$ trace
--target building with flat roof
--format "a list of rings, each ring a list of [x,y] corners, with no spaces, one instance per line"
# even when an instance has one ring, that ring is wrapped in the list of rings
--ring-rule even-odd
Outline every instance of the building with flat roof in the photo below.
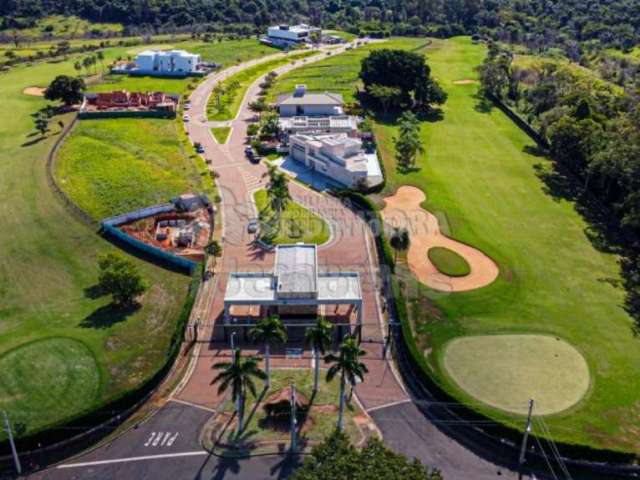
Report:
[[[308,168],[318,172],[347,187],[365,186],[370,188],[383,182],[383,176],[376,152],[369,153],[365,151],[361,140],[342,133],[340,134],[329,134],[313,135],[303,134],[293,135],[289,138],[291,158],[303,164]]]
[[[343,107],[344,101],[341,94],[326,92],[308,92],[306,85],[296,85],[294,92],[288,94],[284,94],[279,96],[276,103],[280,116],[284,118],[298,116],[296,117],[309,116],[339,116],[344,115]]]
[[[349,317],[355,316],[355,324],[360,326],[362,319],[362,295],[359,274],[355,272],[341,272],[319,271],[316,245],[308,244],[277,245],[273,271],[269,273],[237,272],[229,274],[224,300],[224,315],[222,331],[218,330],[217,334],[226,337],[229,331],[246,330],[262,317],[271,313],[278,313],[289,330],[289,336],[302,338],[307,327],[314,324],[318,315],[325,313],[323,307],[345,305],[349,307]],[[340,337],[351,330],[351,322],[347,319],[342,323],[338,323]],[[233,312],[239,306],[240,313]]]
[[[301,134],[344,133],[351,137],[356,137],[358,134],[358,118],[354,116],[340,115],[324,117],[297,116],[291,117],[280,117],[278,123],[281,139],[286,142],[291,135]]]
[[[311,35],[316,32],[320,34],[322,29],[304,24],[292,25],[282,24],[280,25],[272,26],[268,28],[266,37],[261,38],[262,43],[274,46],[280,48],[285,48],[311,42]]]
[[[198,75],[203,73],[201,66],[202,61],[200,55],[190,53],[184,50],[172,50],[168,51],[152,50],[145,50],[137,55],[135,59],[135,67],[129,70],[129,73],[138,75],[179,76]]]

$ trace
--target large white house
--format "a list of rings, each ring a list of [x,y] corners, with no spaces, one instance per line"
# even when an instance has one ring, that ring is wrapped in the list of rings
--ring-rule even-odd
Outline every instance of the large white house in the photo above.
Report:
[[[340,115],[344,115],[343,107],[344,101],[341,94],[325,92],[308,92],[306,85],[296,85],[294,92],[292,93],[280,95],[277,100],[276,104],[279,111],[280,117],[322,116],[323,117]]]
[[[318,172],[347,187],[365,186],[370,187],[378,185],[383,182],[383,176],[376,152],[368,153],[364,151],[362,141],[357,138],[353,138],[344,133],[338,134],[305,134],[293,135],[289,138],[291,158],[303,164],[308,168]]]
[[[132,73],[151,75],[185,76],[189,75],[198,74],[202,72],[200,55],[190,53],[183,50],[160,51],[158,50],[147,50],[138,54],[135,60],[136,66]]]
[[[263,43],[282,48],[294,46],[305,43],[309,43],[311,39],[311,34],[315,32],[321,33],[321,29],[304,24],[294,25],[288,25],[285,24],[268,27],[267,36],[262,39]]]

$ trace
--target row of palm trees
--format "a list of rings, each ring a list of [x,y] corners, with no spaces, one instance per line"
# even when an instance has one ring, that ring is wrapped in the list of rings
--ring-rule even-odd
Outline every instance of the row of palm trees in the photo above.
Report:
[[[251,393],[255,398],[257,392],[256,380],[264,380],[266,390],[271,387],[270,345],[287,342],[287,330],[280,318],[276,315],[271,315],[260,320],[250,331],[251,340],[265,344],[265,370],[260,370],[256,357],[243,357],[240,349],[234,349],[232,361],[215,364],[214,369],[221,371],[213,380],[213,384],[219,384],[218,393],[222,394],[231,387],[232,398],[236,405],[236,411],[238,418],[238,435],[242,434],[244,427],[244,408],[247,394]],[[320,359],[323,354],[325,363],[330,364],[326,377],[328,383],[339,375],[340,383],[338,429],[342,430],[344,426],[344,412],[347,384],[352,388],[349,397],[350,402],[357,380],[362,381],[368,370],[366,366],[360,359],[366,352],[360,348],[357,338],[348,334],[340,344],[338,352],[324,354],[332,342],[334,325],[324,318],[319,317],[315,325],[307,329],[305,336],[305,345],[313,347],[314,363],[314,377],[313,390],[314,394],[319,390]]]

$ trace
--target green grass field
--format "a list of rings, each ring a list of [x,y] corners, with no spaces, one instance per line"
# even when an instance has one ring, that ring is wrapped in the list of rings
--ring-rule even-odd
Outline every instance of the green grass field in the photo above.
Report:
[[[52,37],[67,39],[72,39],[83,38],[86,34],[91,34],[107,36],[114,36],[120,34],[124,29],[121,24],[109,23],[93,23],[87,20],[71,15],[52,15],[38,20],[35,27],[18,30],[19,37],[26,39],[38,39]],[[12,36],[12,30],[1,31]]]
[[[470,272],[470,266],[464,258],[455,252],[443,247],[432,247],[427,253],[429,259],[440,272],[451,277],[460,277],[468,275]]]
[[[46,85],[59,73],[73,74],[72,60],[55,64],[40,63],[30,67],[20,66],[0,76],[0,90],[6,110],[12,113],[0,118],[0,196],[4,199],[0,207],[0,218],[4,227],[0,233],[0,360],[3,381],[0,389],[0,409],[6,410],[11,418],[24,426],[27,434],[71,418],[88,409],[98,407],[137,387],[156,372],[165,360],[171,336],[186,294],[190,278],[158,268],[133,258],[150,284],[140,309],[127,316],[115,314],[108,307],[110,298],[94,295],[92,288],[97,282],[97,257],[100,253],[115,250],[113,246],[99,237],[94,230],[77,221],[53,194],[46,177],[46,156],[60,132],[54,121],[46,138],[41,140],[34,132],[31,115],[45,104],[42,98],[22,94],[22,89],[32,85]],[[48,383],[28,380],[25,370],[32,375],[49,375]],[[51,385],[54,379],[61,382],[58,386]],[[60,118],[68,124],[71,117]]]
[[[231,76],[223,82],[225,93],[220,96],[219,104],[215,95],[211,95],[207,109],[208,119],[214,121],[224,121],[234,119],[238,112],[243,99],[249,87],[258,79],[272,70],[288,63],[300,61],[307,57],[315,54],[315,52],[309,51],[299,53],[292,53],[284,57],[273,59],[243,70]]]
[[[180,127],[176,121],[161,119],[94,119],[79,121],[75,129],[61,147],[56,164],[56,176],[61,187],[74,202],[96,219],[100,219],[157,203],[163,203],[180,193],[205,191],[205,187],[195,165],[183,150],[176,131]]]
[[[261,238],[265,241],[272,244],[288,244],[300,242],[316,244],[320,245],[329,240],[330,230],[328,224],[319,216],[293,201],[289,201],[282,215],[279,223],[272,232],[265,224],[273,221],[274,213],[268,203],[266,190],[259,190],[254,193],[254,199],[263,223],[261,231]]]
[[[538,173],[550,169],[550,162],[538,154],[534,142],[503,114],[477,97],[478,83],[454,84],[458,80],[478,78],[475,68],[484,58],[485,48],[462,37],[448,40],[434,40],[425,48],[421,40],[392,40],[385,45],[368,45],[366,49],[393,46],[424,52],[433,74],[450,95],[441,120],[423,123],[422,134],[426,151],[418,163],[419,171],[400,175],[395,168],[392,138],[397,132],[393,123],[378,123],[375,130],[387,177],[386,194],[406,183],[425,190],[428,199],[423,206],[446,220],[452,237],[480,248],[499,263],[501,274],[497,281],[484,289],[445,296],[426,291],[410,304],[420,349],[424,351],[434,379],[453,396],[468,403],[487,415],[517,428],[522,428],[522,419],[482,405],[456,385],[446,373],[443,364],[444,347],[452,339],[465,336],[513,333],[535,333],[556,336],[578,349],[585,356],[594,384],[584,401],[567,412],[548,417],[547,421],[556,440],[635,452],[640,442],[638,426],[640,383],[631,380],[640,366],[640,350],[631,330],[633,322],[623,309],[624,296],[616,256],[596,250],[586,235],[588,227],[571,202],[554,196]],[[278,80],[273,93],[288,92],[297,83],[306,83],[310,89],[337,91],[344,94],[347,101],[352,99],[363,49],[306,66]]]
[[[588,391],[590,384],[590,379],[588,367],[582,355],[569,344],[551,336],[535,335],[485,335],[458,337],[445,346],[443,362],[446,371],[456,383],[467,392],[487,404],[506,411],[526,415],[530,398],[534,400],[535,412],[539,415],[546,415],[564,411],[578,403]]]
[[[218,143],[223,144],[225,144],[228,140],[231,129],[230,127],[219,127],[215,128],[211,129],[213,135]]]

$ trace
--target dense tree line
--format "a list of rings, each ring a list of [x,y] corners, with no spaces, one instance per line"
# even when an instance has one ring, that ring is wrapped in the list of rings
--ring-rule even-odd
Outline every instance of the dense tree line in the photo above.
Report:
[[[573,66],[556,62],[544,62],[538,66],[526,69],[514,67],[511,54],[493,47],[479,71],[483,91],[515,110],[538,132],[546,144],[556,167],[554,172],[541,172],[552,193],[569,197],[574,200],[590,222],[592,239],[604,248],[616,250],[623,255],[622,266],[628,294],[627,308],[636,319],[640,319],[640,180],[640,104],[637,94],[625,91],[592,76],[582,74]]]
[[[635,0],[348,0],[81,0],[6,0],[0,3],[3,28],[30,26],[36,18],[50,14],[74,14],[95,22],[116,22],[138,29],[144,27],[158,31],[162,29],[208,28],[243,25],[254,31],[273,22],[306,20],[314,24],[329,27],[338,27],[356,32],[420,35],[427,33],[444,36],[463,33],[478,34],[497,40],[524,44],[535,50],[559,47],[573,58],[579,57],[584,49],[594,46],[610,46],[628,49],[635,45],[640,31],[640,2]]]

